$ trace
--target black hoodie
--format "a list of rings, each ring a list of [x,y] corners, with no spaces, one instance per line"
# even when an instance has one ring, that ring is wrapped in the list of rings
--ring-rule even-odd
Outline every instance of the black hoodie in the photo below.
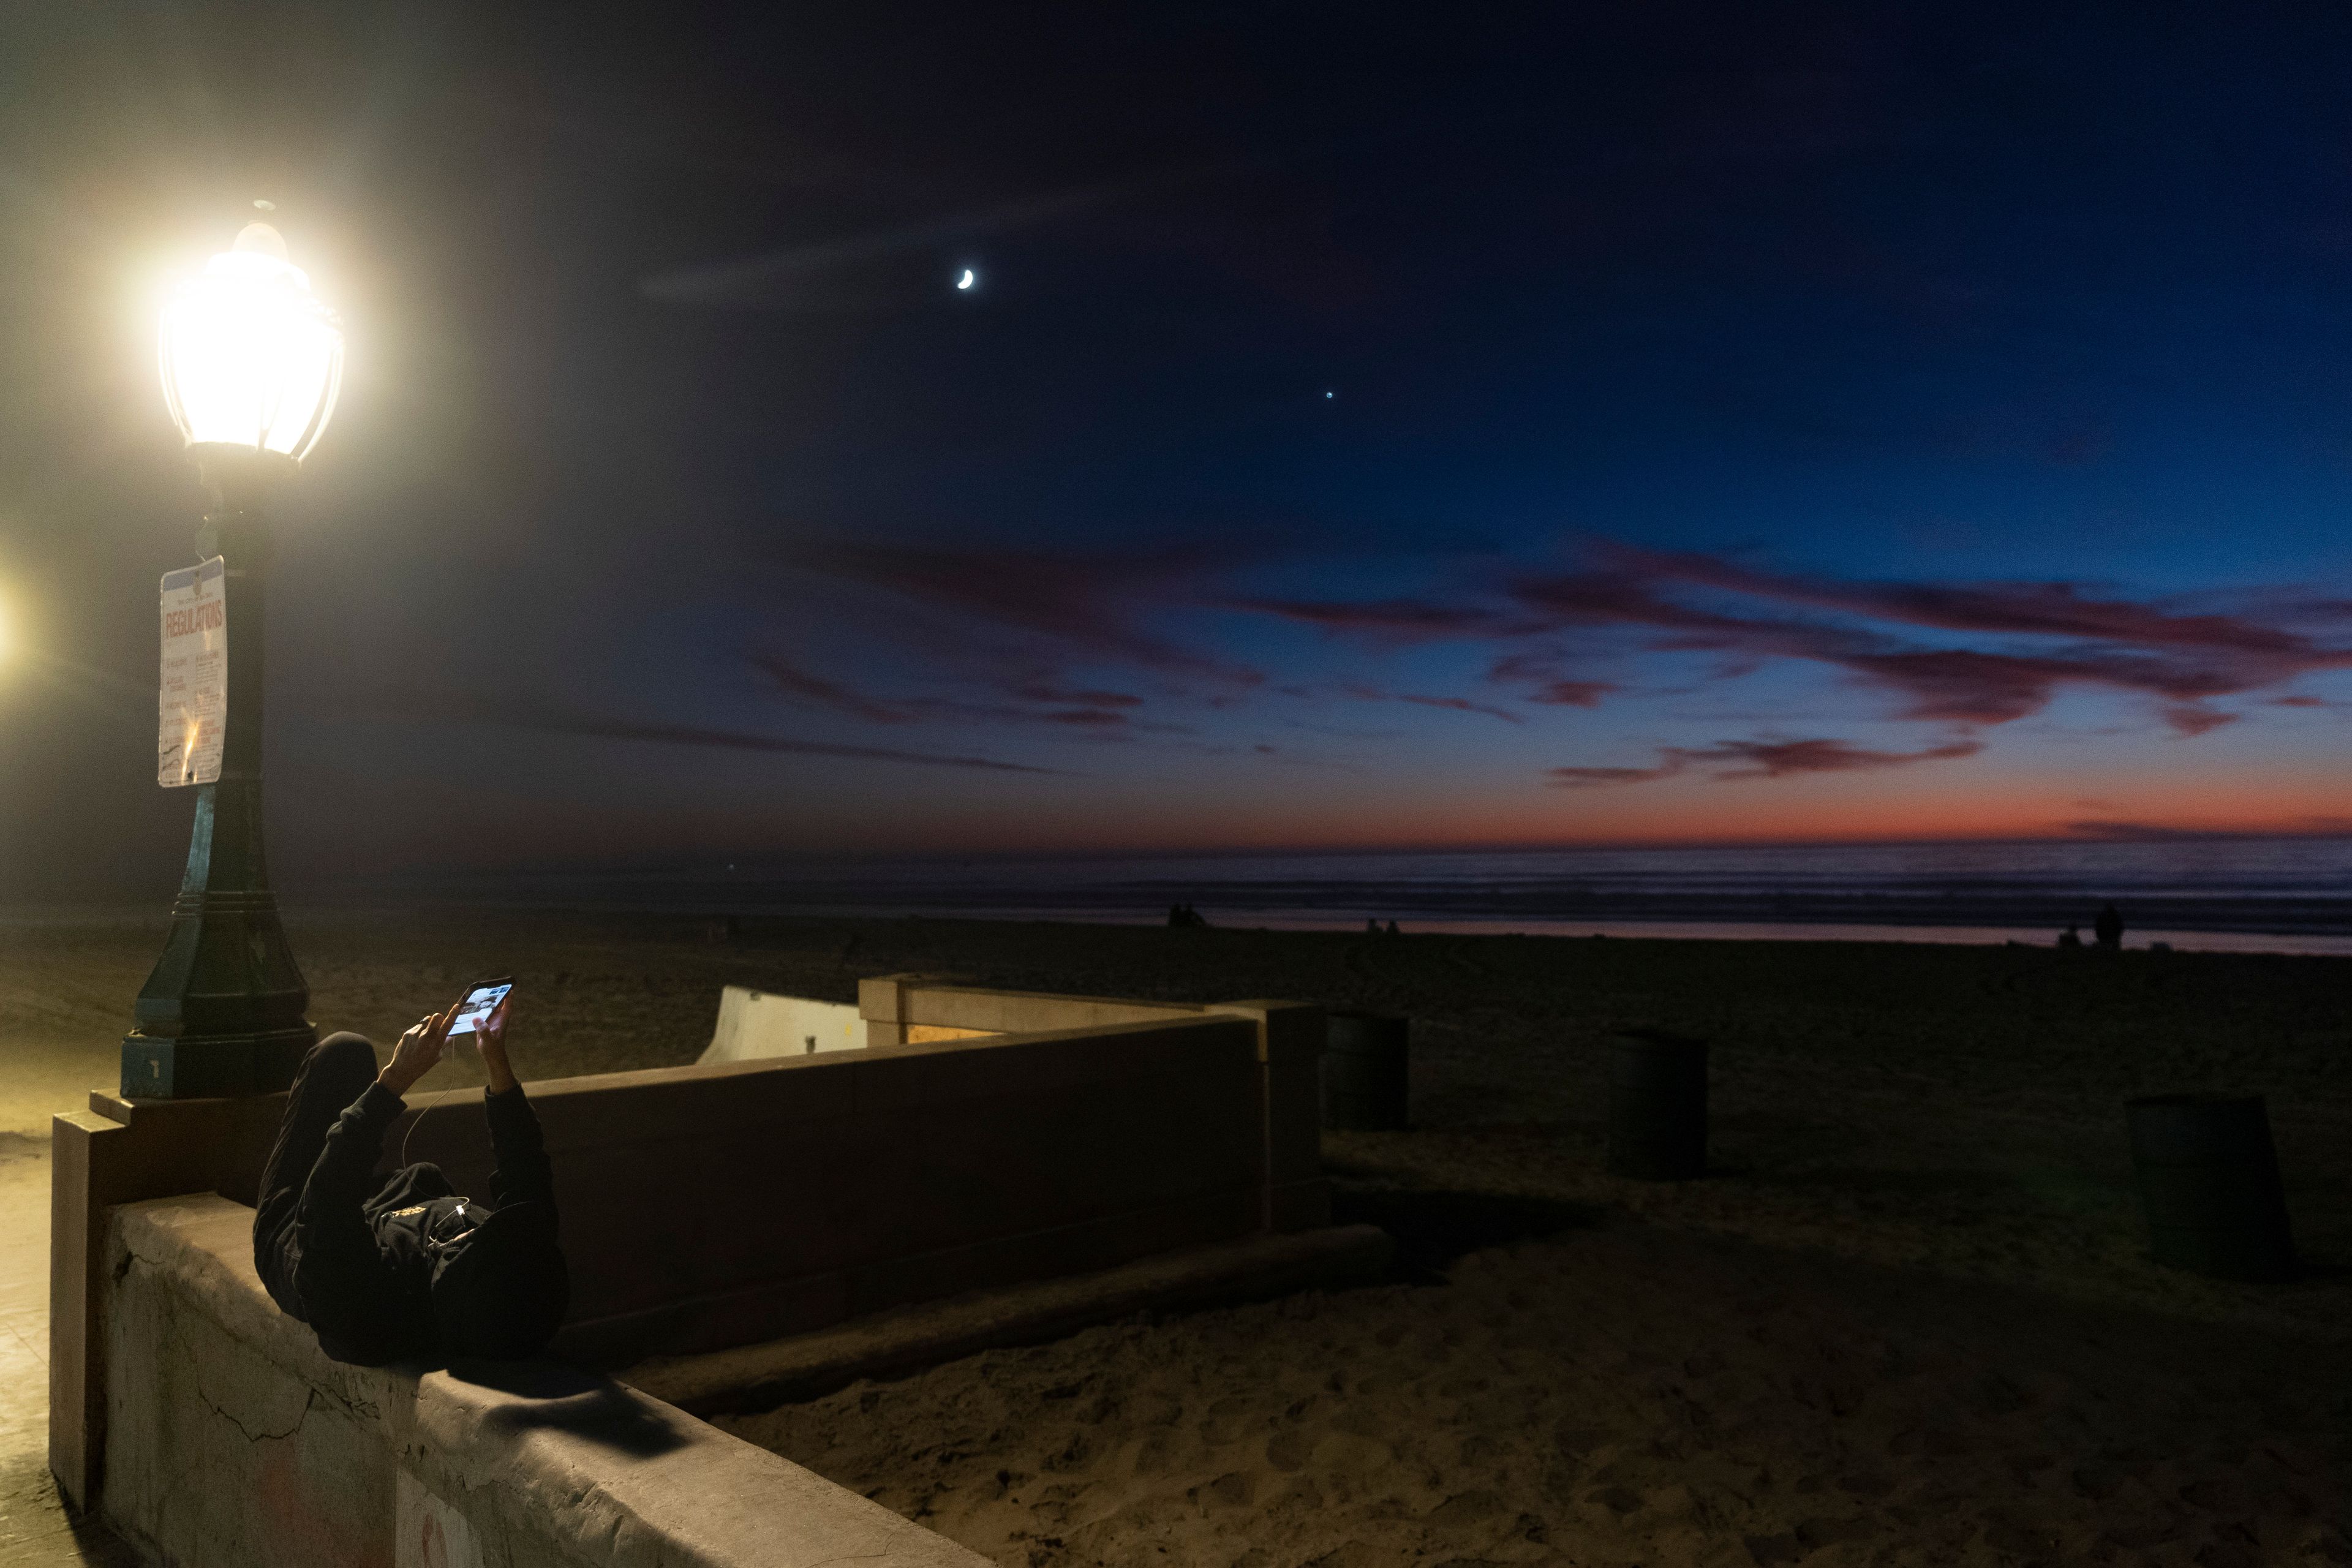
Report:
[[[488,1203],[456,1194],[439,1167],[427,1162],[408,1164],[380,1184],[373,1174],[385,1134],[404,1103],[379,1083],[372,1083],[339,1118],[303,1187],[292,1229],[293,1283],[301,1318],[315,1330],[323,1351],[338,1361],[370,1366],[434,1352],[463,1352],[467,1347],[446,1343],[434,1315],[432,1293],[435,1281],[449,1273],[491,1212],[525,1203],[543,1205],[546,1231],[551,1236],[556,1213],[551,1172],[539,1124],[520,1085],[484,1100],[495,1161]]]

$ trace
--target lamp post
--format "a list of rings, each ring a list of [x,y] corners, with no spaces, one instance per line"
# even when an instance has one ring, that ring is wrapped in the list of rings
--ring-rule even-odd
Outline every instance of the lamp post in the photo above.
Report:
[[[226,700],[218,781],[198,784],[190,850],[165,948],[135,1003],[136,1028],[123,1039],[121,1089],[124,1097],[184,1098],[267,1092],[287,1087],[315,1036],[305,1016],[309,994],[283,931],[265,867],[261,781],[266,582],[272,544],[265,507],[269,490],[311,449],[331,414],[341,377],[343,342],[338,317],[316,298],[275,229],[257,222],[169,297],[162,316],[161,366],[165,400],[214,501],[196,536],[197,559],[223,558],[229,632],[226,658]]]

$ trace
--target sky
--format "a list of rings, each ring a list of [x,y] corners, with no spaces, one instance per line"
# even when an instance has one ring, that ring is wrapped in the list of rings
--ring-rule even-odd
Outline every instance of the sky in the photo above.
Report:
[[[1576,7],[239,5],[27,1],[0,16],[0,902],[169,893],[184,851],[191,794],[153,784],[157,578],[188,562],[204,499],[154,384],[155,303],[269,201],[292,258],[346,321],[348,374],[332,426],[274,507],[268,731],[271,852],[281,883],[520,867],[659,866],[840,852],[1005,853],[2352,832],[2352,18],[2315,7],[1589,5]]]

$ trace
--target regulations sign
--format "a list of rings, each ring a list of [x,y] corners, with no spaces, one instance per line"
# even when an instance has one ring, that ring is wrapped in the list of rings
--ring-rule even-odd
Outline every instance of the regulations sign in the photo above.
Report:
[[[161,601],[162,657],[159,703],[158,783],[165,787],[215,782],[219,778],[226,707],[226,633],[224,560],[216,557],[162,577]]]

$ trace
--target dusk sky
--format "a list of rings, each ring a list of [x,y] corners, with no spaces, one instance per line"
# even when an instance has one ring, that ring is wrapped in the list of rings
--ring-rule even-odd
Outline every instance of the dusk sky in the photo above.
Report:
[[[2307,8],[1625,5],[1494,7],[132,5],[12,5],[0,36],[0,899],[169,895],[193,794],[153,784],[156,579],[186,563],[204,501],[154,381],[156,298],[271,200],[293,258],[346,318],[350,370],[333,425],[278,508],[268,746],[273,862],[288,885],[445,866],[646,864],[829,850],[1102,850],[2352,831],[2352,16]]]

